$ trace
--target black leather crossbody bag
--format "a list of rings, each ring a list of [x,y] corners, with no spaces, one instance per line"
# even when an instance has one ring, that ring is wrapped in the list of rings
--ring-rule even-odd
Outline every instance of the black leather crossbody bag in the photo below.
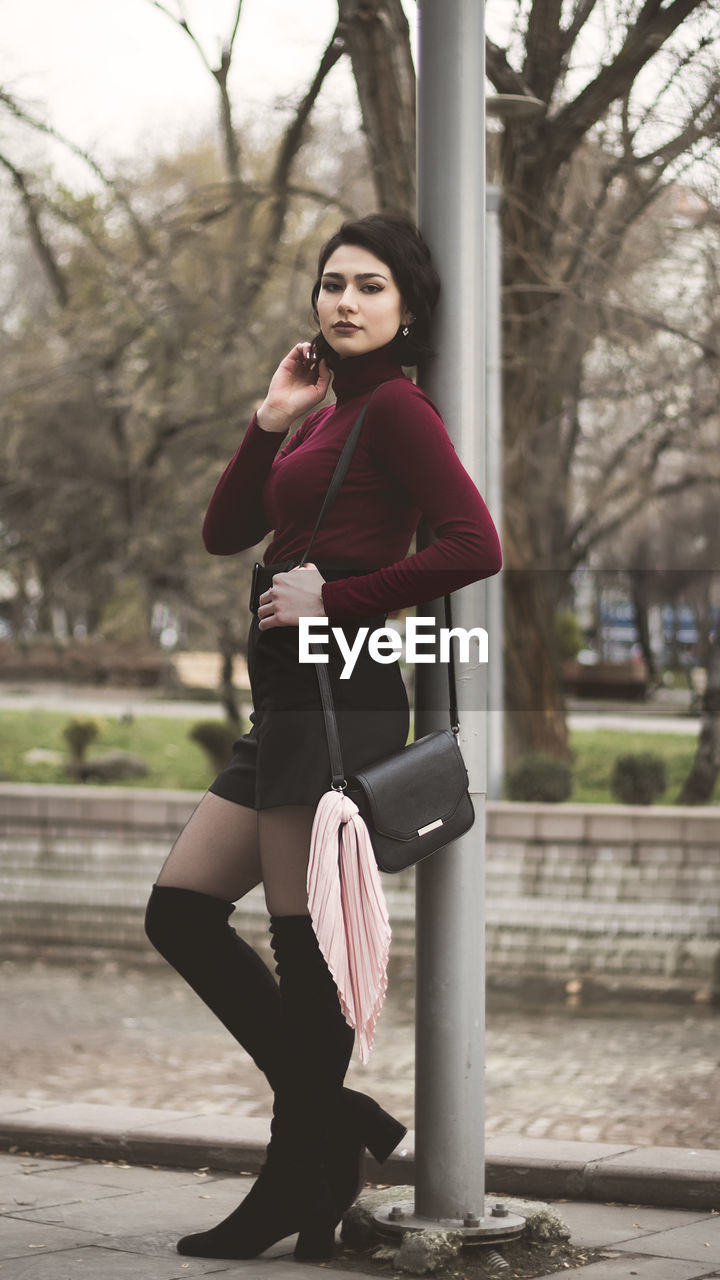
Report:
[[[344,792],[357,806],[367,826],[379,870],[391,873],[401,871],[434,853],[470,829],[475,817],[468,789],[468,773],[456,738],[459,730],[454,661],[451,640],[448,668],[450,729],[434,731],[346,779],[344,774],[341,748],[327,665],[316,665],[330,761],[332,790]],[[329,485],[318,520],[300,564],[306,563],[317,533],[340,488],[359,437],[371,397],[363,407],[347,439]],[[445,618],[448,629],[452,626],[451,599],[445,595]]]

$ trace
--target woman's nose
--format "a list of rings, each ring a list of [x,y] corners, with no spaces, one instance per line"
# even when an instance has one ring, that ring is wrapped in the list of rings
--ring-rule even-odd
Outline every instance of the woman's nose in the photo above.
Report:
[[[345,310],[352,310],[356,309],[356,302],[354,292],[350,286],[348,286],[340,297],[338,304],[339,308]]]

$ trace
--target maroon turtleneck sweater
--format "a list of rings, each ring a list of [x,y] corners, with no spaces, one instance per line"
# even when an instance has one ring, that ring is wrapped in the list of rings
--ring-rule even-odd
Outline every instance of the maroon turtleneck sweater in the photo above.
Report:
[[[435,405],[404,375],[386,347],[337,362],[332,379],[337,403],[311,413],[282,447],[283,435],[262,431],[254,416],[240,446],[216,485],[202,528],[207,551],[225,556],[255,545],[272,529],[275,533],[263,556],[265,565],[301,556],[306,549],[341,449],[369,393],[381,383],[386,384],[374,396],[342,487],[313,544],[310,561],[336,560],[373,572],[323,584],[323,605],[330,620],[340,622],[376,616],[438,598],[445,593],[498,572],[502,564],[498,536],[484,501],[460,462]],[[430,546],[408,557],[407,552],[422,514],[437,538]]]

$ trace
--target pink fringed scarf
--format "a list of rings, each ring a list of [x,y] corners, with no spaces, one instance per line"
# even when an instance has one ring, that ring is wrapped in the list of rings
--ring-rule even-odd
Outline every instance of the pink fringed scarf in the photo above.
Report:
[[[367,829],[356,804],[341,792],[329,791],[320,799],[313,824],[307,882],[309,911],[320,948],[336,984],[342,1010],[348,1024],[357,1030],[359,1057],[367,1063],[372,1046],[375,1028],[387,989],[387,970],[391,933],[385,898]]]

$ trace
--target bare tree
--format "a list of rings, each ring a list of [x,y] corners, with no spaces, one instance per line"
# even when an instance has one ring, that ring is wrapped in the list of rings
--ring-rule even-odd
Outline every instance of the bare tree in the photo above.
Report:
[[[627,516],[618,491],[611,501],[607,489],[596,494],[595,507],[575,517],[571,509],[573,465],[582,443],[581,403],[586,360],[608,320],[604,305],[611,287],[617,287],[620,260],[632,229],[679,171],[682,158],[706,153],[716,139],[720,120],[720,78],[709,52],[712,42],[712,6],[700,0],[636,0],[604,20],[593,0],[521,2],[506,47],[488,40],[488,73],[498,92],[529,94],[547,103],[542,117],[521,127],[508,121],[501,149],[502,182],[505,190],[505,464],[506,518],[503,542],[508,563],[519,572],[509,573],[506,605],[508,686],[515,735],[511,750],[541,748],[563,754],[567,749],[562,693],[549,625],[575,560]],[[576,65],[600,54],[594,70],[581,76]],[[656,70],[652,91],[641,74],[652,62]],[[586,32],[591,15],[595,24],[592,40]]]
[[[102,193],[80,198],[7,158],[1,162],[16,191],[27,234],[51,292],[16,290],[13,315],[0,333],[4,357],[0,378],[5,405],[0,488],[0,534],[19,587],[29,574],[41,591],[36,606],[44,626],[53,611],[65,610],[69,631],[79,620],[96,627],[119,583],[136,582],[148,620],[157,599],[178,605],[206,635],[213,618],[224,655],[244,643],[244,626],[228,626],[227,617],[243,618],[243,562],[208,561],[198,539],[201,514],[221,465],[232,452],[277,360],[308,322],[308,280],[318,239],[335,225],[338,211],[354,212],[367,190],[351,137],[337,153],[320,125],[310,129],[312,111],[326,76],[343,51],[335,37],[279,137],[271,164],[239,135],[226,82],[238,32],[240,4],[217,68],[205,55],[181,11],[161,6],[183,28],[217,83],[221,143],[161,160],[145,177],[108,175],[68,139],[61,139],[89,165]],[[60,135],[10,95],[0,93],[0,108],[12,123],[5,140],[8,153],[22,128]],[[299,164],[299,155],[314,133],[318,139]],[[343,136],[333,127],[333,145]]]

